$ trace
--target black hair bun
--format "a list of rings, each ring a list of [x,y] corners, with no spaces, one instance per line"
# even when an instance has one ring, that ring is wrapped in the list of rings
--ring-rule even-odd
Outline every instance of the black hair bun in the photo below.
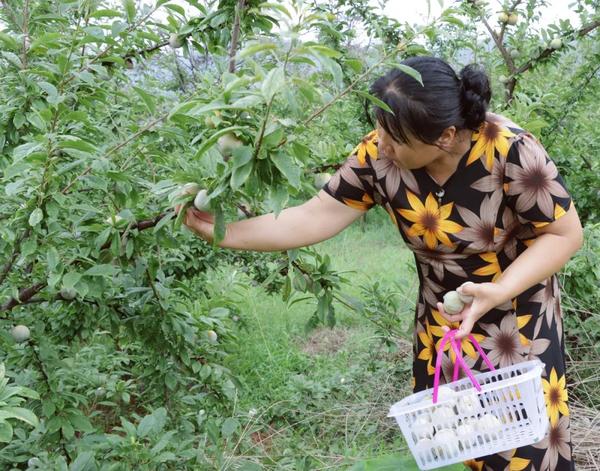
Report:
[[[460,71],[461,91],[462,114],[465,121],[465,127],[476,131],[485,120],[486,114],[491,98],[491,91],[489,79],[483,68],[475,64],[469,64]]]

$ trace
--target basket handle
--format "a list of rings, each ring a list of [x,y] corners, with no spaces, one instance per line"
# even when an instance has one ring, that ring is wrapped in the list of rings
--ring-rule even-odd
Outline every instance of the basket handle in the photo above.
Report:
[[[448,341],[456,356],[453,373],[453,381],[458,380],[458,367],[460,366],[471,381],[477,391],[481,391],[481,386],[474,376],[470,368],[467,366],[462,357],[462,342],[454,337],[459,329],[451,329],[443,336],[437,354],[433,390],[433,403],[437,402],[442,359],[445,345]],[[490,370],[495,370],[493,365],[472,334],[469,334],[468,337]]]

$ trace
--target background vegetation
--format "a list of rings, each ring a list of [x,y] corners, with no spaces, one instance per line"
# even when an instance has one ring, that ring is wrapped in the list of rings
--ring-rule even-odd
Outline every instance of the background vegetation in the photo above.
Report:
[[[600,298],[600,143],[598,132],[600,89],[600,5],[592,0],[572,2],[582,24],[575,26],[566,21],[540,27],[545,0],[458,1],[428,24],[410,25],[377,14],[366,0],[265,3],[256,0],[186,1],[186,7],[163,0],[150,5],[128,0],[118,3],[96,0],[3,0],[0,4],[0,179],[4,193],[0,203],[0,450],[1,469],[60,470],[291,469],[412,469],[400,432],[385,415],[390,404],[409,393],[411,324],[417,283],[411,257],[380,207],[333,239],[310,248],[282,253],[231,252],[210,247],[179,227],[167,197],[178,184],[195,181],[207,189],[221,235],[226,222],[300,203],[315,194],[314,174],[334,171],[370,127],[362,110],[371,80],[407,56],[426,53],[442,56],[458,67],[475,60],[487,66],[495,92],[493,107],[536,134],[559,165],[586,226],[586,245],[562,272],[575,450],[580,469],[598,469]],[[234,152],[223,152],[220,136],[239,140]],[[15,340],[15,325],[26,326],[31,336]]]

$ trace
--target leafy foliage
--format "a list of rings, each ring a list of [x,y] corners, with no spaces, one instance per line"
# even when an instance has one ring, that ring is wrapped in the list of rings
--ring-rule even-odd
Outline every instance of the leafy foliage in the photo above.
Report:
[[[0,11],[0,166],[3,197],[0,201],[0,359],[7,367],[11,381],[0,373],[0,464],[32,469],[170,469],[233,465],[225,450],[232,454],[245,422],[231,410],[241,386],[237,374],[226,366],[249,322],[239,303],[248,283],[259,284],[270,293],[280,293],[290,309],[307,300],[314,301],[305,326],[335,325],[341,304],[354,309],[377,326],[378,335],[391,345],[408,330],[398,322],[398,292],[376,283],[363,289],[360,301],[343,295],[349,280],[334,270],[331,258],[309,248],[280,254],[233,253],[203,244],[181,227],[168,196],[182,183],[195,182],[208,190],[208,205],[217,218],[217,242],[224,236],[226,223],[253,214],[279,211],[314,195],[313,174],[337,168],[369,126],[361,110],[371,78],[410,54],[436,53],[458,64],[473,57],[486,64],[493,77],[507,75],[494,106],[540,135],[566,175],[583,218],[591,223],[598,220],[598,168],[596,131],[598,87],[597,6],[586,0],[575,5],[584,25],[576,30],[567,21],[536,30],[542,1],[514,2],[522,23],[487,36],[475,25],[486,22],[488,10],[465,1],[423,26],[404,24],[378,14],[367,1],[289,2],[230,1],[187,2],[187,8],[160,0],[151,7],[134,2],[62,2],[5,0]],[[592,313],[598,304],[594,262],[596,226],[589,224],[590,246],[565,270],[566,291],[575,299],[589,299]],[[292,392],[300,402],[337,393],[339,387],[298,376]],[[28,325],[32,334],[30,341],[17,345],[7,332],[16,324]],[[235,138],[241,144],[229,153],[219,149],[221,137]],[[373,42],[367,47],[356,42],[359,24]],[[580,317],[588,332],[597,333],[596,317]],[[235,458],[238,469],[257,469],[253,460]],[[237,271],[223,283],[221,266],[235,266]],[[548,48],[548,40],[562,38],[561,49]],[[199,440],[208,445],[204,454],[197,452]],[[289,465],[311,467],[310,461],[296,462]],[[564,86],[566,76],[578,87]]]

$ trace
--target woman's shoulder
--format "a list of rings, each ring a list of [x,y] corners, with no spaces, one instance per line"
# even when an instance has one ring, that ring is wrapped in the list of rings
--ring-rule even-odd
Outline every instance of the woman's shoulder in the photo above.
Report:
[[[527,131],[507,117],[499,114],[488,112],[486,115],[486,123],[490,123],[494,124],[499,127],[504,128],[512,132],[513,134],[518,135],[525,133]]]
[[[543,147],[536,137],[529,131],[505,116],[498,114],[488,112],[486,116],[486,123],[490,123],[505,131],[508,138],[509,147],[514,150],[520,146],[520,144],[525,144],[531,146]]]

